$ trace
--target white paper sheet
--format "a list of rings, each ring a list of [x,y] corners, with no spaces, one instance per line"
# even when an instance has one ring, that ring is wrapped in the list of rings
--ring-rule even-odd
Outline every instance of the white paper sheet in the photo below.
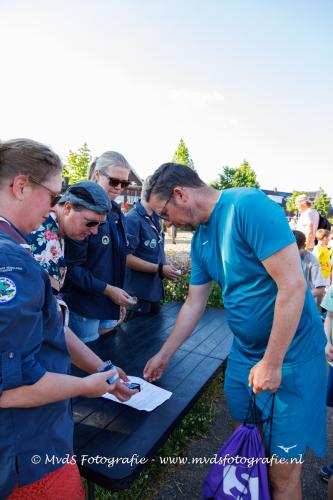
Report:
[[[109,393],[104,394],[103,397],[111,400],[134,408],[140,410],[151,411],[163,403],[171,397],[172,392],[166,390],[162,388],[156,386],[148,382],[141,378],[133,376],[128,376],[130,382],[139,383],[141,390],[136,394],[128,401],[124,402],[120,402],[116,397]]]

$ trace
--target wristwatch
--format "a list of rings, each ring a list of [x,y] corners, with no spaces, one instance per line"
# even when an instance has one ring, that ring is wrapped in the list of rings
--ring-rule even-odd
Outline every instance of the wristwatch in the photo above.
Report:
[[[107,379],[107,383],[112,384],[118,380],[119,378],[119,374],[116,367],[113,364],[111,360],[107,360],[98,368],[97,372],[102,373],[100,372],[105,372],[110,370],[114,370],[115,372],[115,374],[111,377]]]

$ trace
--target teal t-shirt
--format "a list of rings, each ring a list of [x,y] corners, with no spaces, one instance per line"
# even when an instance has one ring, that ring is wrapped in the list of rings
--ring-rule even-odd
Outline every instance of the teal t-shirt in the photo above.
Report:
[[[257,360],[262,358],[267,345],[272,326],[277,288],[276,284],[262,265],[262,261],[296,241],[282,208],[259,190],[250,188],[235,188],[223,191],[207,223],[200,225],[193,238],[191,251],[192,261],[190,285],[199,285],[214,280],[221,286],[223,299],[227,312],[228,323],[235,336],[233,351],[238,351],[249,359]],[[322,351],[326,341],[321,322],[311,292],[307,290],[302,316],[295,336],[284,359],[286,363],[297,363]]]

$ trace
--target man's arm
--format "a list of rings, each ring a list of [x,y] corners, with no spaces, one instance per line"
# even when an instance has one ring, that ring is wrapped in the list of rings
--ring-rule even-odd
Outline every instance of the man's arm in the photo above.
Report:
[[[159,352],[148,361],[144,369],[144,378],[151,382],[158,380],[161,376],[164,370],[170,361],[172,356],[182,343],[190,336],[204,311],[211,290],[212,282],[201,285],[190,285],[188,296],[178,315],[176,323],[169,337],[162,347]]]
[[[281,382],[281,369],[284,358],[290,344],[295,335],[300,319],[304,303],[304,299],[306,290],[306,285],[296,244],[294,243],[279,251],[263,261],[262,263],[269,274],[276,283],[278,290],[276,298],[273,322],[272,328],[268,344],[263,359],[251,369],[249,377],[249,385],[253,387],[254,393],[258,393],[265,389],[275,393]]]
[[[306,240],[306,249],[310,249],[314,246],[310,244],[314,241],[314,226],[312,222],[309,222],[308,227],[307,235]]]

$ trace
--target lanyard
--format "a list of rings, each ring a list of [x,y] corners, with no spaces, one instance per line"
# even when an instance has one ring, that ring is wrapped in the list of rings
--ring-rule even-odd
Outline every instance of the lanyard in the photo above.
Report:
[[[163,240],[163,231],[161,228],[159,231],[152,219],[149,215],[146,215],[144,216],[147,221],[151,227],[157,234],[159,239],[158,238],[158,243],[161,243]]]
[[[30,246],[23,237],[17,229],[5,218],[1,216],[0,217],[0,231],[4,233],[8,236],[15,240],[21,246],[27,251],[32,255],[31,251]]]

